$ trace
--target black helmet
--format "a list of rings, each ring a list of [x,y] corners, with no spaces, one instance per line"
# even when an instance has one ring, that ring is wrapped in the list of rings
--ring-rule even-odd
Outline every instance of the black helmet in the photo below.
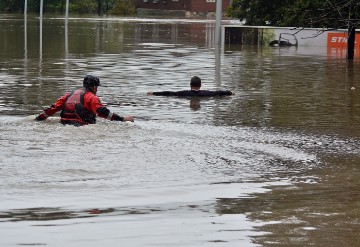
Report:
[[[90,75],[86,75],[84,78],[83,82],[83,86],[85,87],[89,87],[100,86],[100,81],[98,77],[96,76]]]

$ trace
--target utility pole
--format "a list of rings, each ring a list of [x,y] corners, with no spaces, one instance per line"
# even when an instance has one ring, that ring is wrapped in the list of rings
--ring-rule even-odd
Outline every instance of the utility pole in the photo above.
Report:
[[[24,5],[24,17],[26,20],[27,16],[27,0],[25,0]]]
[[[69,0],[66,0],[66,7],[65,16],[66,22],[68,20],[69,10]]]
[[[222,0],[216,0],[216,18],[215,35],[215,45],[218,46],[221,44],[221,29],[222,11]]]
[[[40,11],[39,9],[40,13],[40,19],[42,22],[43,14],[43,0],[41,0],[40,3]]]

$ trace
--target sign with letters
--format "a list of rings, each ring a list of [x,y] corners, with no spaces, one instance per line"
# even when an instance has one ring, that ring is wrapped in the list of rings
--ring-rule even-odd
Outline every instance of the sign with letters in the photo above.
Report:
[[[338,32],[328,32],[327,43],[328,53],[330,53],[336,55],[346,55],[347,49],[348,34],[345,32],[342,33]],[[360,34],[356,33],[358,34],[355,34],[355,51],[354,55],[356,56],[360,56]]]

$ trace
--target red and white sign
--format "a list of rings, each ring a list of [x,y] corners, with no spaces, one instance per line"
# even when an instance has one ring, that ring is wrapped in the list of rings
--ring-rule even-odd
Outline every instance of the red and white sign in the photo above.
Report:
[[[348,43],[348,34],[346,33],[341,33],[329,32],[328,35],[327,39],[327,43],[328,53],[336,53],[336,55],[346,55],[346,52]],[[358,56],[360,55],[360,34],[356,34],[355,37],[355,55]]]
[[[333,33],[329,32],[328,35],[328,41],[327,43],[329,48],[345,48],[347,47],[347,43],[348,37],[347,33]],[[355,37],[355,49],[360,47],[360,34],[356,34]]]

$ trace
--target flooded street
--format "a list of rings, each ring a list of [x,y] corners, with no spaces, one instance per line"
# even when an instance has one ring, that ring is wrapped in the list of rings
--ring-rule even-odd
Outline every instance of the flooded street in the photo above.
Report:
[[[220,49],[214,47],[215,22],[210,20],[191,20],[104,18],[72,18],[66,23],[62,17],[46,16],[41,26],[37,16],[30,16],[25,23],[23,15],[0,15],[0,246],[164,246],[358,246],[360,241],[360,88],[359,57],[350,63],[340,56],[329,55],[324,47],[280,48],[226,45]],[[97,124],[82,127],[62,126],[58,114],[43,122],[34,122],[34,117],[64,94],[82,85],[82,78],[87,74],[97,74],[102,82],[97,93],[110,110],[121,115],[135,115],[135,123],[112,122],[98,118]],[[146,95],[148,91],[188,90],[190,79],[195,74],[203,80],[203,89],[233,91],[235,96],[195,99]]]

